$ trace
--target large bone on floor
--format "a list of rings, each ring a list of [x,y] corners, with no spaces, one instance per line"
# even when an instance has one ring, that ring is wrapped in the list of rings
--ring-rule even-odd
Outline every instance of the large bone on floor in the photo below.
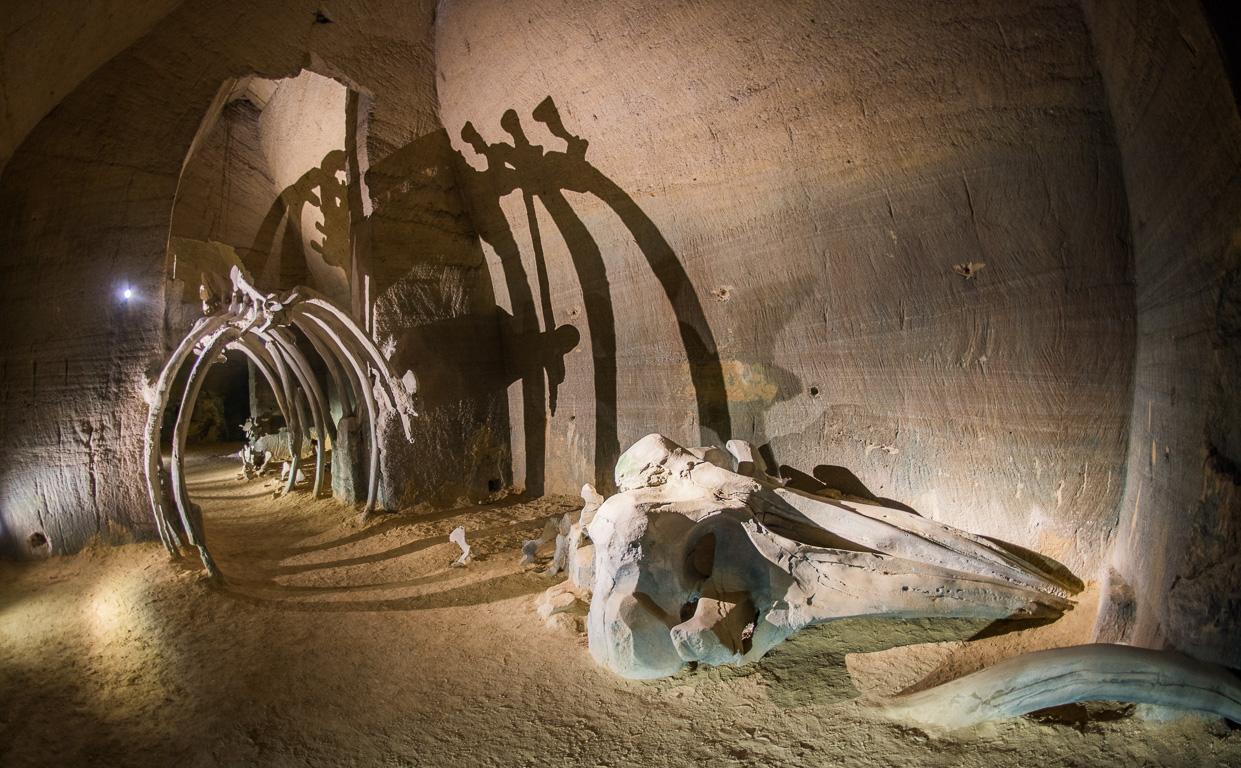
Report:
[[[1175,709],[1205,711],[1241,724],[1241,683],[1226,668],[1198,661],[1178,653],[1108,644],[1093,644],[1031,652],[925,691],[893,699],[883,708],[892,718],[937,728],[956,729],[995,719],[1014,717],[1045,708],[1086,701],[1107,700],[1151,704]]]

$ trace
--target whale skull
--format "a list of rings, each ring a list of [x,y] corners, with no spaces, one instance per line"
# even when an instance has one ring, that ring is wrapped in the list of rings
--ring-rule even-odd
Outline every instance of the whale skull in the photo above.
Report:
[[[622,454],[616,469],[617,494],[604,501],[590,525],[596,580],[588,618],[589,649],[597,661],[625,678],[654,678],[673,674],[689,661],[714,664],[750,662],[808,624],[856,616],[923,617],[1055,617],[1071,607],[1069,585],[987,540],[907,512],[857,500],[831,499],[780,486],[750,455],[738,463],[751,477],[732,471],[718,449],[689,451],[659,435],[648,435]]]

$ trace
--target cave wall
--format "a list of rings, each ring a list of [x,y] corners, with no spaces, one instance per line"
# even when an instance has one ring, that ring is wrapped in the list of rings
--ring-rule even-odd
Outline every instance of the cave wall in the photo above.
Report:
[[[41,3],[6,2],[0,15],[0,38],[4,52],[0,56],[0,99],[6,107],[0,111],[0,171],[34,126],[94,71],[148,32],[157,22],[180,4],[181,0],[78,0],[72,3],[45,4]]]
[[[1179,648],[1201,658],[1241,667],[1241,534],[1241,390],[1241,123],[1215,38],[1197,2],[1181,0],[1145,4],[1136,0],[1096,0],[1085,4],[1111,106],[1130,211],[1136,291],[1136,360],[1126,487],[1111,561],[1122,589],[1112,611],[1128,620],[1114,624],[1119,639],[1147,646]]]
[[[932,2],[888,7],[875,3],[673,4],[531,0],[516,10],[480,0],[454,0],[441,8],[437,38],[442,122],[470,167],[461,179],[485,245],[504,319],[516,471],[531,486],[571,494],[585,481],[607,487],[617,453],[651,430],[690,445],[740,438],[764,447],[770,461],[839,481],[850,472],[869,490],[956,525],[1042,551],[1091,576],[1104,553],[1124,482],[1134,345],[1133,292],[1121,165],[1085,20],[1077,3]],[[565,127],[554,131],[545,98],[550,96]]]
[[[271,79],[294,76],[304,67],[338,80],[368,98],[366,110],[353,112],[359,175],[439,132],[433,81],[431,3],[356,3],[329,19],[315,3],[274,0],[179,6],[87,78],[51,111],[13,154],[0,178],[0,251],[7,276],[1,302],[0,435],[0,555],[29,557],[28,538],[42,532],[56,552],[76,551],[94,537],[155,537],[141,469],[142,432],[146,419],[144,389],[179,339],[164,332],[165,255],[177,182],[191,146],[226,84],[252,74]],[[499,358],[490,298],[488,281],[470,280],[469,274],[486,275],[477,245],[457,227],[446,236],[398,245],[381,244],[366,253],[380,279],[371,281],[372,298],[386,295],[427,256],[451,262],[464,277],[455,282],[428,280],[421,286],[436,303],[436,314],[393,319],[383,326],[387,345],[407,343],[403,362],[415,367],[430,401],[408,453],[432,488],[453,485],[485,496],[467,470],[470,456],[499,461],[504,428],[502,395],[477,387],[447,391],[413,359],[420,326],[474,312],[458,331],[459,356],[487,361]],[[426,182],[424,177],[394,181],[420,193],[437,210],[456,210],[451,185]],[[403,208],[409,197],[359,207],[370,220],[406,221],[423,214]],[[119,302],[115,293],[122,283],[134,286],[135,301]],[[438,234],[441,219],[419,220],[420,233]],[[388,486],[392,494],[408,494],[395,474]],[[44,53],[55,54],[56,39],[48,38]]]

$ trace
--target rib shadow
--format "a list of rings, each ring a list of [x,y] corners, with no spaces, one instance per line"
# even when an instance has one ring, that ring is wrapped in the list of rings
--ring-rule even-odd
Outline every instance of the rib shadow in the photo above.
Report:
[[[731,437],[731,421],[718,346],[697,293],[677,255],[647,213],[624,190],[585,159],[589,141],[569,132],[550,95],[532,111],[532,118],[566,143],[566,151],[547,151],[529,141],[516,110],[507,110],[499,122],[513,142],[487,143],[470,122],[462,126],[461,137],[488,164],[484,171],[475,170],[460,156],[459,173],[478,232],[498,255],[512,308],[512,329],[505,347],[512,376],[522,381],[527,479],[526,486],[533,494],[542,492],[545,474],[547,409],[555,414],[557,385],[564,380],[564,345],[539,344],[540,336],[558,332],[534,201],[538,200],[550,216],[566,246],[582,294],[591,352],[595,409],[593,466],[596,489],[606,494],[614,489],[611,469],[620,453],[618,422],[617,322],[612,297],[608,264],[594,235],[567,199],[565,192],[593,195],[605,204],[631,234],[675,315],[678,333],[686,357],[698,413],[699,445],[721,444]],[[537,300],[500,200],[514,191],[521,190],[533,247]]]
[[[459,517],[466,521],[471,516],[484,512],[501,510],[520,505],[529,499],[523,495],[516,495],[494,504],[452,508],[417,514],[404,513],[392,514],[367,525],[361,530],[334,540],[312,545],[291,547],[287,553],[289,557],[331,549],[358,543],[396,529],[422,523],[436,522]]]
[[[329,601],[301,601],[262,596],[238,590],[226,584],[216,588],[220,593],[238,601],[260,607],[310,613],[344,612],[413,611],[487,604],[537,593],[547,588],[547,582],[534,573],[512,573],[425,595],[367,600]]]

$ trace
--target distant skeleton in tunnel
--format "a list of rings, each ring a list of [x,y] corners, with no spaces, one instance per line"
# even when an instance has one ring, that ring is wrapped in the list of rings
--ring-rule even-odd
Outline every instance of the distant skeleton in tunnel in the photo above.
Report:
[[[605,500],[588,527],[594,546],[595,589],[588,621],[590,651],[597,661],[626,678],[653,678],[673,674],[689,662],[715,664],[751,662],[806,625],[856,616],[923,617],[1052,618],[1071,608],[1075,585],[985,539],[911,513],[859,499],[828,498],[788,488],[766,474],[761,458],[745,443],[730,441],[731,459],[717,448],[687,450],[656,434],[635,443],[618,461],[615,480],[621,492]]]
[[[288,432],[282,429],[278,432],[259,436],[243,447],[239,453],[243,463],[243,471],[248,475],[262,476],[272,464],[291,461],[292,457]],[[307,441],[313,444],[312,454],[317,451],[317,441]],[[304,459],[308,452],[303,451],[300,456]]]
[[[323,492],[325,444],[336,433],[324,391],[289,327],[297,327],[323,360],[342,400],[346,416],[352,416],[354,406],[364,409],[370,428],[370,468],[364,517],[375,509],[379,476],[379,433],[380,406],[400,419],[406,437],[410,439],[417,381],[411,371],[398,376],[372,339],[343,309],[309,288],[298,286],[282,296],[257,292],[241,268],[233,266],[228,281],[214,275],[204,276],[203,298],[206,317],[198,321],[176,349],[147,393],[149,409],[143,447],[149,498],[160,534],[170,554],[177,557],[180,542],[196,547],[212,579],[222,576],[207,548],[201,522],[188,498],[182,457],[194,405],[207,372],[225,348],[244,353],[269,382],[288,428],[290,464],[284,493],[290,493],[298,479],[305,434],[325,437],[314,442],[315,466],[313,494],[316,499]],[[196,356],[179,409],[173,439],[171,469],[167,483],[180,520],[172,517],[161,483],[159,429],[175,376],[193,352]]]

